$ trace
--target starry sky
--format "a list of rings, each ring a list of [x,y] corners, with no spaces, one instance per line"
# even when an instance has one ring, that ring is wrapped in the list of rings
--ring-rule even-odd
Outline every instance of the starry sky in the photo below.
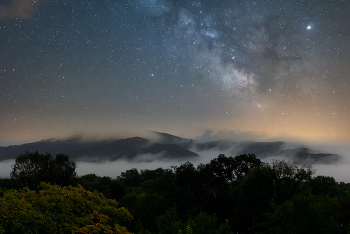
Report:
[[[186,137],[227,135],[243,140],[296,139],[318,142],[350,142],[350,5],[348,0],[122,0],[34,0],[0,0],[0,145],[28,142],[54,137],[61,137],[77,134],[100,136],[130,134],[148,130],[164,132]]]

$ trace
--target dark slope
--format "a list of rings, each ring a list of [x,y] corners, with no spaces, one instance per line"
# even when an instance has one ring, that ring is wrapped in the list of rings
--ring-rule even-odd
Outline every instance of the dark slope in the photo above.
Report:
[[[37,151],[41,153],[49,153],[54,155],[59,153],[68,154],[74,150],[80,150],[105,144],[110,141],[107,140],[103,141],[82,141],[77,138],[72,138],[63,140],[53,139],[49,139],[36,142],[19,145],[14,145],[6,147],[0,147],[0,160],[4,160],[13,158],[27,151],[29,152],[33,152]]]
[[[124,139],[120,140],[88,141],[82,141],[79,139],[75,138],[64,140],[44,140],[37,142],[20,145],[5,147],[0,147],[0,160],[12,159],[27,151],[32,152],[38,151],[40,153],[49,153],[53,155],[60,153],[68,154],[72,160],[78,160],[80,157],[87,161],[110,160],[122,159],[131,160],[135,159],[135,157],[146,154],[151,155],[157,155],[157,159],[182,159],[186,158],[197,157],[198,155],[177,145],[171,144],[161,144],[150,141],[150,140],[138,137]],[[142,160],[141,156],[138,160]]]
[[[138,160],[142,160],[142,155],[157,155],[157,159],[159,157],[163,159],[182,159],[186,158],[197,157],[198,155],[177,145],[173,144],[162,144],[156,143],[147,139],[139,137],[130,138],[119,140],[114,141],[107,144],[95,147],[71,152],[72,157],[75,158],[87,157],[90,158],[115,160],[120,159],[132,160],[138,157]]]
[[[210,150],[216,152],[213,158],[222,153],[232,156],[243,154],[255,154],[258,158],[263,159],[275,158],[286,159],[298,163],[305,163],[309,164],[318,163],[335,163],[341,159],[340,155],[317,151],[300,144],[290,144],[282,141],[270,142],[254,142],[252,141],[238,142],[222,140],[200,143],[190,139],[186,139],[166,133],[154,132],[154,141],[139,137],[116,140],[90,141],[83,141],[79,138],[72,138],[63,140],[51,139],[37,142],[14,146],[4,147],[0,147],[0,161],[13,158],[27,151],[32,152],[39,151],[39,153],[49,153],[54,155],[58,153],[63,153],[69,155],[72,160],[94,161],[122,159],[132,161],[148,161],[168,159],[174,159],[181,160],[190,159],[198,156],[193,150],[199,154],[203,153]]]

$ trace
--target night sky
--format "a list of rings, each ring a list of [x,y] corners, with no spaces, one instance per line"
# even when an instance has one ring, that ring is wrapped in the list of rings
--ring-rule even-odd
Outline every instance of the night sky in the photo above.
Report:
[[[249,138],[253,140],[286,139],[321,142],[350,142],[350,0],[140,0],[74,0],[0,0],[0,145],[28,142],[54,137],[63,137],[76,134],[111,136],[150,130],[165,132],[185,137],[194,137],[204,134],[213,136],[222,134],[240,139]]]

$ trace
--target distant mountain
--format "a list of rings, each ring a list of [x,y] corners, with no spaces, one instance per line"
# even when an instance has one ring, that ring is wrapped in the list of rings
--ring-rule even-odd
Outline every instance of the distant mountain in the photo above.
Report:
[[[51,139],[20,145],[5,147],[0,147],[0,160],[11,159],[27,151],[32,152],[38,151],[40,153],[49,153],[53,155],[60,153],[68,154],[72,160],[96,161],[107,160],[115,160],[122,159],[127,160],[150,161],[156,159],[182,159],[198,157],[198,155],[178,145],[172,144],[161,144],[139,137],[118,140],[84,141],[78,138],[74,138],[63,140]]]
[[[138,137],[132,137],[134,138],[129,138],[115,141],[102,145],[90,148],[74,151],[71,152],[71,155],[75,158],[92,158],[98,160],[104,159],[113,160],[121,159],[132,160],[136,159],[142,161],[151,161],[155,159],[152,155],[154,155],[159,159],[183,159],[197,157],[197,154],[185,149],[178,145],[174,144],[164,144],[156,143],[150,140],[144,138]]]
[[[341,156],[336,154],[322,152],[311,149],[304,145],[287,143],[282,141],[270,142],[258,142],[250,141],[238,142],[223,140],[204,142],[199,142],[189,139],[182,138],[164,133],[155,132],[158,137],[158,142],[169,142],[181,144],[181,146],[189,150],[194,151],[200,155],[201,153],[209,150],[227,154],[231,156],[246,154],[255,154],[259,159],[283,158],[299,164],[306,164],[323,163],[327,164],[336,162],[341,159]]]
[[[60,153],[67,154],[71,152],[71,151],[80,150],[105,144],[111,141],[110,140],[100,141],[83,141],[79,138],[70,138],[68,139],[51,139],[43,140],[36,142],[19,145],[13,145],[6,147],[0,147],[0,160],[10,159],[15,157],[27,151],[32,152],[37,151],[41,153],[45,153],[47,152],[54,155]]]
[[[317,151],[307,148],[299,148],[295,149],[288,149],[283,151],[283,155],[284,155],[292,161],[293,161],[299,164],[311,164],[318,163],[329,164],[334,163],[340,160],[341,156],[337,154],[326,153]]]
[[[165,133],[153,132],[151,140],[139,137],[135,137],[117,140],[113,139],[94,141],[87,141],[76,137],[67,139],[49,139],[31,143],[20,145],[4,147],[0,147],[0,161],[13,158],[27,151],[32,152],[39,151],[39,153],[49,153],[53,155],[60,153],[68,154],[73,161],[92,161],[117,160],[121,159],[131,161],[173,160],[185,160],[194,159],[208,151],[213,152],[213,158],[221,154],[232,156],[243,154],[255,154],[259,159],[281,158],[289,160],[300,164],[304,163],[308,164],[321,163],[333,163],[341,159],[340,155],[317,151],[300,144],[292,144],[280,141],[272,142],[258,142],[250,141],[238,142],[223,140],[204,142],[199,142]]]
[[[196,144],[195,147],[199,152],[195,151],[200,154],[200,151],[215,150],[221,151],[231,155],[252,154],[256,155],[259,159],[284,158],[299,164],[306,164],[323,163],[327,164],[336,162],[341,159],[341,156],[336,154],[322,152],[311,149],[303,145],[296,144],[292,144],[280,141],[272,142],[259,142],[247,141],[236,143],[238,142],[227,141],[224,140],[220,141],[216,141]]]

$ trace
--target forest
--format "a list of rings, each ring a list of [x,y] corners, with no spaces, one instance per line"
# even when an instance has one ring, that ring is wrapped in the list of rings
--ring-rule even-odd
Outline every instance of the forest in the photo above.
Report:
[[[75,171],[77,165],[64,154],[53,155],[26,152],[17,157],[11,171],[11,179],[0,179],[0,233],[131,233],[146,234],[150,233],[169,234],[193,234],[206,233],[210,234],[263,233],[350,233],[350,185],[327,176],[316,176],[313,167],[275,159],[269,162],[263,162],[254,155],[248,154],[233,156],[219,155],[206,164],[200,164],[196,167],[190,162],[164,169],[144,170],[131,169],[121,173],[117,178],[103,177],[92,174],[78,176]]]

